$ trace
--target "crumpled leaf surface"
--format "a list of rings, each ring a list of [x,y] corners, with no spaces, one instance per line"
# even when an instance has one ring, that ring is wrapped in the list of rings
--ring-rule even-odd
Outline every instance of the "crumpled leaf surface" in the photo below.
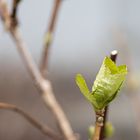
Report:
[[[101,67],[97,75],[92,88],[92,92],[91,90],[90,92],[85,81],[82,75],[81,74],[77,74],[76,78],[76,82],[80,90],[83,94],[92,104],[96,110],[100,110],[104,108],[106,106],[115,98],[123,83],[125,79],[127,73],[127,69],[126,65],[116,66],[116,65],[109,57],[105,57],[105,58]]]

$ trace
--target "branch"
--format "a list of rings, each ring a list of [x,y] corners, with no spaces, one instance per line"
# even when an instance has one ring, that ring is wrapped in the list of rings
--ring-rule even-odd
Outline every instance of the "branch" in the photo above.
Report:
[[[116,62],[116,61],[118,53],[115,49],[113,52],[112,50],[110,57],[112,61],[114,61],[115,64]]]
[[[103,125],[104,121],[103,118],[104,120],[104,112],[105,114],[104,110],[100,111],[96,111],[96,119],[95,128],[95,132],[93,136],[92,140],[101,140],[101,137],[100,137],[102,129],[103,129],[103,127],[104,123]]]
[[[11,17],[11,22],[12,20],[11,24],[13,24],[10,26],[16,27],[18,24],[17,14],[19,3],[22,1],[20,0],[13,0],[12,10]]]
[[[41,74],[39,70],[36,66],[25,44],[22,39],[18,29],[16,28],[13,29],[15,30],[10,30],[11,35],[16,45],[19,52],[19,53],[24,61],[25,64],[32,77],[33,80],[36,84],[36,86],[39,90],[39,92],[41,95],[45,104],[50,110],[54,115],[63,134],[66,139],[67,140],[75,140],[72,129],[61,107],[57,101],[52,90],[52,88],[51,83],[47,80],[44,79]]]
[[[8,9],[7,4],[5,0],[0,0],[0,16],[2,20],[3,20],[5,24],[4,25],[6,29],[9,29],[10,27],[11,21],[10,20],[9,13],[7,9]]]
[[[55,0],[53,10],[51,17],[50,22],[48,29],[48,31],[46,32],[44,40],[45,40],[44,42],[43,55],[42,53],[41,63],[40,67],[43,78],[44,77],[46,76],[48,61],[49,50],[53,40],[53,35],[56,22],[57,17],[59,12],[60,6],[62,2],[62,0]]]
[[[35,119],[32,117],[27,113],[21,109],[14,105],[5,103],[0,103],[0,109],[3,109],[10,110],[17,113],[23,117],[30,123],[40,131],[44,134],[54,139],[59,139],[60,140],[61,139],[62,140],[62,138],[59,138],[61,137],[57,134],[51,129],[43,125]]]
[[[45,104],[50,110],[54,115],[63,134],[66,140],[76,140],[76,138],[74,135],[73,131],[67,118],[61,107],[57,101],[52,90],[52,88],[51,83],[47,80],[44,79],[41,74],[39,70],[33,60],[30,53],[29,52],[24,41],[23,40],[19,31],[17,27],[15,28],[11,28],[13,27],[9,28],[9,32],[15,43],[20,55],[22,58],[26,67],[28,70],[37,88],[38,89],[41,96],[42,97]],[[1,5],[1,0],[0,1],[0,7],[3,8]],[[2,14],[1,16],[3,17],[4,15]],[[7,10],[8,12],[8,9]],[[5,25],[5,22],[4,23]]]
[[[108,114],[109,108],[109,106],[107,106],[106,105],[105,110],[103,117],[103,127],[101,128],[100,139],[100,140],[104,140],[105,138],[104,133],[105,129],[104,131],[105,128],[105,125],[107,121]],[[118,53],[115,49],[113,52],[112,50],[110,57],[112,61],[116,62],[116,60]]]

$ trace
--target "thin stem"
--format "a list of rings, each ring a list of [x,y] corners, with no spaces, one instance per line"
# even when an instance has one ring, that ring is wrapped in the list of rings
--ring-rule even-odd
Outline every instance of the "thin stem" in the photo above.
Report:
[[[59,104],[56,99],[52,90],[52,88],[51,83],[47,80],[44,79],[41,74],[38,68],[34,62],[31,56],[31,55],[28,50],[25,43],[22,38],[20,33],[17,27],[13,28],[9,28],[9,32],[15,43],[18,51],[20,55],[23,60],[26,67],[30,74],[33,81],[34,81],[35,85],[39,91],[40,94],[43,99],[44,102],[46,107],[48,107],[52,113],[53,113],[64,136],[66,140],[76,140],[76,138],[74,135],[73,131],[69,122],[64,112]],[[0,8],[4,8],[1,5],[1,0],[0,3]],[[1,16],[4,17],[3,13]],[[4,23],[5,25],[5,20]],[[8,9],[7,10],[8,12]]]
[[[103,121],[103,127],[101,128],[100,139],[100,140],[104,140],[105,138],[104,133],[105,129],[105,125],[107,121],[109,109],[109,106],[107,106],[106,105],[105,110],[103,117],[104,118]],[[112,61],[116,62],[117,57],[118,53],[115,49],[113,52],[112,50],[110,57]]]
[[[4,25],[6,29],[9,29],[10,27],[11,22],[10,19],[8,9],[7,11],[8,7],[7,4],[5,0],[0,0],[0,16],[2,20],[3,22],[4,20]]]
[[[10,26],[15,27],[18,25],[17,13],[18,11],[19,2],[20,4],[21,0],[13,0],[12,10],[11,15],[11,23],[12,25]]]
[[[40,69],[43,77],[47,76],[46,75],[47,70],[48,68],[47,69],[48,62],[48,58],[50,47],[52,43],[53,39],[53,35],[56,23],[56,20],[59,12],[60,6],[62,2],[62,0],[55,0],[53,10],[50,21],[49,25],[48,30],[45,35],[44,42],[43,54],[42,55]]]
[[[31,77],[35,83],[37,87],[41,92],[42,90],[42,81],[44,81],[43,77],[41,76],[40,72],[32,58],[31,54],[29,52],[25,43],[22,38],[19,30],[17,29],[19,28],[10,28],[10,30],[9,31],[11,36],[13,40],[16,45],[18,51],[22,59],[23,60],[26,67],[28,71],[31,76]]]
[[[93,136],[92,140],[100,140],[100,136],[103,125],[104,121],[104,110],[100,110],[102,111],[96,111],[96,119],[95,128],[95,132]]]
[[[44,79],[41,74],[39,70],[36,66],[30,54],[25,45],[25,44],[22,39],[20,35],[19,30],[15,29],[10,31],[12,36],[14,40],[20,55],[21,55],[22,59],[23,59],[26,66],[36,84],[36,86],[39,90],[43,99],[43,100],[45,104],[50,110],[54,115],[64,136],[66,139],[67,140],[75,140],[75,138],[71,127],[69,122],[64,113],[61,107],[57,101],[52,90],[51,83],[47,80]]]
[[[18,107],[14,105],[5,103],[0,103],[0,109],[3,109],[10,110],[17,113],[23,117],[30,123],[40,131],[44,134],[48,136],[49,137],[53,138],[54,139],[62,140],[62,138],[51,129],[46,126],[43,125],[27,113]]]
[[[93,140],[100,140],[100,135],[102,126],[99,126],[101,125],[97,122],[96,121],[95,128],[95,133],[94,134],[96,137],[95,136]]]

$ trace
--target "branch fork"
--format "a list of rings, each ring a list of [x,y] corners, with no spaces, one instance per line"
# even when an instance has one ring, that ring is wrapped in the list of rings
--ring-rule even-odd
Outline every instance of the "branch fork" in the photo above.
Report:
[[[16,26],[10,23],[12,22],[11,15],[7,7],[7,5],[6,0],[0,0],[0,15],[2,20],[4,24],[7,28],[12,38],[13,39],[19,53],[24,62],[25,65],[35,85],[39,92],[40,96],[41,96],[46,107],[49,108],[52,113],[55,117],[63,136],[65,140],[75,140],[77,139],[66,116],[64,112],[59,104],[56,99],[54,95],[50,81],[48,81],[45,77],[43,72],[41,72],[40,71],[38,67],[36,65],[30,53],[27,48],[26,44],[22,38],[22,37],[18,28],[18,24],[15,24]],[[61,0],[56,0],[55,3],[54,10],[49,32],[51,31],[51,35],[55,24],[56,14],[57,16],[59,5],[60,7]],[[19,3],[19,1],[15,0],[13,6],[14,17],[17,21],[16,13],[17,11],[17,7]],[[46,73],[46,69],[47,59],[48,53],[47,53],[43,56],[42,62],[44,62],[43,65],[43,71],[45,70]],[[51,42],[52,38],[51,36],[47,37],[49,38],[47,42]],[[45,45],[44,51],[46,52],[48,52],[48,49],[49,45],[47,48]],[[15,9],[16,7],[16,11]]]

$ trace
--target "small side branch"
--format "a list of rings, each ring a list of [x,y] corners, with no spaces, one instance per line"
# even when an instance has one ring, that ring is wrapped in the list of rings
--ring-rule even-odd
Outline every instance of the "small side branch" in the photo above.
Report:
[[[36,128],[40,131],[47,136],[56,140],[62,140],[62,138],[51,129],[46,126],[43,125],[27,113],[21,109],[14,105],[5,103],[0,103],[0,109],[4,109],[13,111],[14,112],[15,112],[23,117]]]
[[[18,25],[17,13],[18,11],[19,2],[20,4],[21,0],[13,0],[12,10],[11,15],[11,23],[12,25],[10,26],[15,27]]]
[[[6,29],[9,29],[11,24],[11,19],[10,21],[9,13],[7,9],[8,9],[7,4],[5,0],[0,0],[0,16],[2,20],[2,22],[3,20],[5,24],[4,25]]]
[[[60,6],[62,2],[62,0],[55,0],[54,5],[53,11],[52,14],[49,25],[48,30],[45,35],[44,41],[44,45],[43,52],[41,60],[40,69],[43,77],[44,77],[46,76],[48,61],[49,50],[53,40],[53,35],[56,22],[57,17],[59,12]]]

